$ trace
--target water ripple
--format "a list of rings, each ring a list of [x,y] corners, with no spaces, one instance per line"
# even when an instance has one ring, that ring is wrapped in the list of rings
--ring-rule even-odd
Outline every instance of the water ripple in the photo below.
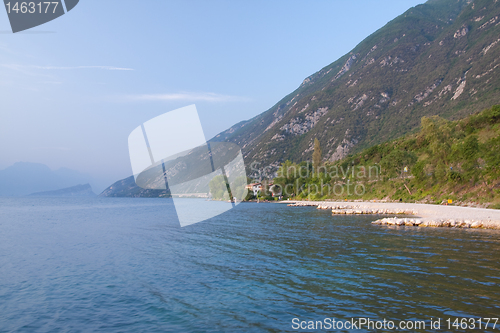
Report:
[[[77,332],[84,331],[147,332],[273,332],[291,330],[291,320],[296,317],[305,320],[321,320],[326,317],[341,319],[356,317],[397,320],[443,318],[453,316],[498,317],[500,298],[500,266],[496,255],[500,249],[500,231],[462,230],[404,227],[384,228],[371,226],[372,217],[332,216],[329,212],[308,208],[294,208],[284,205],[245,203],[221,216],[184,228],[177,225],[171,201],[159,199],[110,199],[0,198],[0,331]]]

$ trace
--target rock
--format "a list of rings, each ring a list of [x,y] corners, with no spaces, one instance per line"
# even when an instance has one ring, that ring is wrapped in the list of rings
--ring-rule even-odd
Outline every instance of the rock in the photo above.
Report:
[[[445,225],[443,220],[426,220],[420,224],[420,226],[425,227],[443,227]]]
[[[500,221],[483,221],[482,226],[483,228],[490,229],[500,229]]]
[[[482,222],[478,221],[473,221],[475,222],[471,223],[470,227],[473,228],[481,228],[483,226]]]

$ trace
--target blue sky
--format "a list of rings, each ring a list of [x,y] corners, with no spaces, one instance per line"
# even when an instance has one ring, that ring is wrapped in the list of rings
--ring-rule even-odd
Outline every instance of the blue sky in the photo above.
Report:
[[[262,113],[300,85],[303,79],[344,55],[366,37],[409,8],[425,1],[419,0],[241,1],[81,0],[78,6],[60,18],[25,32],[11,34],[6,11],[0,10],[0,170],[18,161],[42,163],[52,168],[67,167],[89,174],[96,179],[97,190],[131,174],[127,143],[128,136],[135,127],[158,115],[193,103],[197,106],[207,139],[236,123]]]

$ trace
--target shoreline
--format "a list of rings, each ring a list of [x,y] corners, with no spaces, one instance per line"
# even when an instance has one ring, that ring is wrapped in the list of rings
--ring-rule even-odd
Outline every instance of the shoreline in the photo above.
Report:
[[[356,202],[342,201],[338,202],[322,201],[290,201],[281,201],[293,207],[299,207],[312,206],[321,209],[332,210],[332,215],[339,215],[343,214],[352,215],[359,215],[363,214],[372,215],[404,215],[401,217],[386,217],[374,220],[371,224],[378,225],[409,226],[422,227],[441,227],[495,229],[500,230],[500,210],[483,208],[464,207],[460,206],[404,203],[382,202]]]

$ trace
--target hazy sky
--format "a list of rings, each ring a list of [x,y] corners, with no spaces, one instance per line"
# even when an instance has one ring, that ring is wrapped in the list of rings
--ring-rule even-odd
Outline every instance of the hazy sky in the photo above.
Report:
[[[409,8],[425,1],[419,0],[252,1],[80,0],[79,4],[69,13],[51,22],[24,32],[12,34],[5,9],[0,9],[0,170],[18,161],[43,163],[54,169],[66,167],[90,174],[103,186],[131,175],[127,144],[127,137],[133,129],[151,118],[180,107],[196,103],[207,139],[240,121],[248,119],[266,110],[299,86],[304,78],[341,57],[366,37]]]

